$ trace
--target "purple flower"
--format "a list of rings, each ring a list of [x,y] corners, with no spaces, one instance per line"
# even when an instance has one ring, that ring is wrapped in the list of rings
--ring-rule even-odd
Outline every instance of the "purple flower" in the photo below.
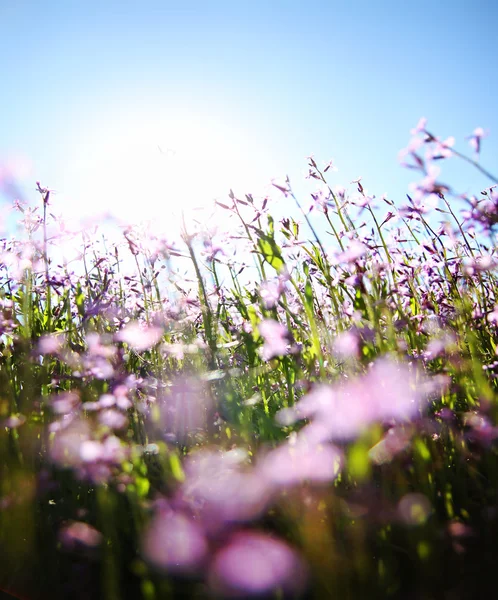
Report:
[[[352,240],[347,250],[343,252],[338,254],[335,259],[336,264],[354,264],[364,256],[368,252],[368,248],[362,243],[356,240]]]
[[[277,486],[292,486],[307,481],[315,483],[321,483],[333,481],[339,474],[343,459],[341,451],[330,444],[318,444],[308,443],[304,435],[298,435],[295,440],[283,444],[268,453],[259,463],[258,470],[268,481]]]
[[[280,597],[297,597],[304,591],[307,577],[307,570],[304,562],[297,552],[284,542],[264,533],[246,531],[248,532],[239,532],[232,537],[228,544],[217,553],[209,568],[208,577],[209,586],[215,594],[227,598],[250,598],[266,596],[273,592],[281,593]]]
[[[10,429],[15,429],[19,427],[25,423],[26,422],[26,418],[24,415],[20,414],[15,414],[17,415],[11,415],[2,422],[1,421],[1,426],[6,427]]]
[[[265,308],[272,308],[276,306],[280,297],[285,292],[285,284],[289,277],[285,271],[277,279],[263,282],[260,287],[259,292]]]
[[[87,350],[88,357],[97,358],[112,358],[116,353],[116,348],[112,346],[104,344],[102,342],[101,336],[96,333],[89,333],[86,337],[88,348],[88,352]]]
[[[294,421],[306,418],[312,421],[301,431],[317,443],[332,440],[344,440],[353,439],[374,422],[404,421],[416,417],[420,412],[430,393],[434,392],[443,382],[435,379],[428,381],[410,365],[398,364],[386,357],[374,363],[369,372],[359,379],[340,385],[319,384],[315,387],[292,408]],[[287,414],[287,421],[291,420]]]
[[[82,420],[78,420],[71,423],[63,429],[57,432],[52,442],[50,449],[50,456],[53,462],[62,467],[78,467],[82,462],[80,454],[80,448],[83,441],[90,439],[91,432],[88,422]]]
[[[410,131],[411,135],[415,136],[416,135],[425,131],[427,124],[427,118],[423,117],[421,117],[418,122],[415,128]]]
[[[55,396],[50,399],[50,404],[55,414],[61,415],[68,414],[76,411],[80,406],[80,398],[78,392],[69,391],[67,392],[62,392]]]
[[[333,342],[333,351],[336,356],[341,359],[354,358],[358,358],[359,356],[361,339],[357,330],[348,330],[337,335]]]
[[[154,326],[147,327],[135,322],[127,325],[118,332],[115,336],[115,340],[127,343],[130,346],[137,352],[141,352],[155,346],[161,339],[164,333],[162,328]]]
[[[410,446],[413,433],[411,429],[399,426],[389,429],[381,440],[370,449],[368,453],[372,462],[378,465],[390,463],[396,455],[400,453]]]
[[[208,543],[205,535],[201,527],[185,514],[174,512],[168,509],[162,509],[153,519],[143,538],[142,547],[142,553],[145,559],[156,568],[175,574],[192,576],[197,574],[203,567],[208,555]]]
[[[424,524],[432,512],[432,507],[428,499],[425,495],[417,493],[410,493],[403,496],[398,505],[398,513],[401,520],[405,523],[412,526]]]
[[[166,392],[160,395],[157,402],[159,409],[159,423],[163,434],[170,441],[186,444],[195,433],[207,431],[212,417],[212,399],[208,391],[201,382],[191,378],[176,378]]]
[[[249,521],[260,515],[269,502],[271,493],[267,481],[252,470],[242,464],[243,455],[234,451],[223,452],[203,450],[194,453],[187,458],[184,464],[185,479],[178,492],[176,499],[182,506],[186,506],[200,517],[210,531],[215,532],[222,528],[228,523]]]
[[[259,323],[258,327],[260,335],[263,337],[265,342],[260,351],[262,359],[266,361],[276,356],[282,356],[288,353],[289,349],[289,333],[285,326],[272,319],[265,319]]]
[[[478,156],[480,154],[481,144],[482,139],[487,136],[487,132],[484,131],[482,127],[477,127],[473,132],[473,134],[467,137],[469,144],[473,149]]]
[[[121,412],[115,409],[108,409],[100,413],[99,418],[99,422],[110,429],[117,430],[122,430],[126,428],[128,424],[128,417]]]
[[[498,437],[498,428],[491,423],[488,417],[477,412],[469,412],[464,414],[464,424],[471,429],[469,431],[466,436],[472,441],[484,446],[490,446]]]
[[[71,552],[86,553],[95,549],[102,543],[103,537],[101,533],[93,527],[85,522],[71,522],[63,526],[59,532],[59,541],[64,549]]]
[[[50,354],[57,355],[60,351],[64,345],[65,341],[65,336],[62,334],[47,334],[41,336],[38,342],[37,346],[37,350],[41,355]]]

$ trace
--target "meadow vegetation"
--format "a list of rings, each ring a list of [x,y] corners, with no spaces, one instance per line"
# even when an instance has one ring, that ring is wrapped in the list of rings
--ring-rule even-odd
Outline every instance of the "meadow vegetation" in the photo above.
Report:
[[[359,179],[347,190],[327,184],[330,167],[309,159],[309,178],[318,184],[309,201],[295,197],[289,180],[274,186],[295,207],[296,215],[274,219],[271,200],[231,194],[218,208],[231,214],[233,228],[221,233],[184,230],[181,244],[125,227],[120,244],[104,240],[97,231],[84,231],[78,261],[64,262],[58,249],[69,234],[51,211],[50,190],[39,185],[33,206],[15,199],[20,229],[0,242],[0,589],[25,598],[173,599],[178,598],[370,598],[457,599],[482,597],[495,580],[498,551],[497,373],[498,282],[494,230],[498,220],[498,182],[478,162],[429,132],[421,119],[400,159],[418,175],[406,202],[370,196]],[[439,181],[438,166],[449,159],[470,162],[489,179],[490,187],[466,197]],[[469,140],[478,156],[483,134],[478,128]]]

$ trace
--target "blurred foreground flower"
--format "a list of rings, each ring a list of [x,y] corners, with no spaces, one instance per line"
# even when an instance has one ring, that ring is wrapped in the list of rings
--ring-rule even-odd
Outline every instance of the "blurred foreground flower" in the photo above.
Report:
[[[310,441],[321,442],[333,440],[349,440],[359,435],[370,425],[375,422],[406,421],[418,416],[432,393],[441,388],[444,381],[437,378],[429,380],[411,365],[399,364],[388,358],[382,358],[373,364],[369,372],[358,379],[341,385],[319,384],[291,409],[286,409],[286,424],[306,418],[312,421],[302,431]]]
[[[59,532],[59,540],[63,548],[67,551],[80,554],[93,554],[97,548],[101,545],[103,538],[102,534],[93,527],[86,523],[74,521],[63,526]]]
[[[207,433],[210,425],[213,421],[213,402],[208,389],[198,379],[184,377],[175,379],[165,392],[161,392],[157,400],[157,405],[159,409],[159,425],[163,436],[169,442],[185,444],[192,441],[195,434]]]
[[[258,469],[265,479],[277,486],[291,486],[305,482],[322,483],[333,481],[339,474],[343,458],[340,450],[329,444],[309,444],[304,437],[298,435],[295,440],[283,444],[271,451],[261,460]]]
[[[215,532],[234,522],[247,522],[260,516],[270,501],[272,490],[267,481],[242,463],[242,455],[233,451],[225,452],[203,450],[194,453],[188,457],[184,464],[185,480],[181,486],[175,499],[180,506],[185,506],[199,516],[207,530]]]
[[[266,361],[276,356],[282,356],[287,354],[289,350],[290,335],[285,326],[272,319],[264,319],[258,326],[259,331],[265,342],[260,351],[262,359]]]
[[[274,538],[267,533],[249,532],[237,532],[227,545],[222,548],[216,555],[209,568],[208,581],[210,588],[215,594],[227,598],[243,598],[266,597],[272,593],[278,594],[278,598],[289,597],[295,598],[302,594],[306,586],[307,572],[305,565],[299,554],[283,541]]]
[[[432,507],[428,499],[425,495],[418,493],[410,493],[403,496],[398,505],[398,513],[400,518],[405,524],[413,526],[418,525],[423,525],[429,517],[432,511]]]
[[[162,328],[153,326],[146,327],[135,322],[127,325],[123,328],[114,336],[117,341],[125,342],[135,350],[135,351],[140,352],[147,350],[157,344],[161,340],[163,333]]]
[[[192,576],[197,574],[203,567],[208,555],[208,543],[202,528],[186,515],[163,508],[154,518],[145,534],[143,544],[143,554],[146,560],[158,569],[185,576]]]

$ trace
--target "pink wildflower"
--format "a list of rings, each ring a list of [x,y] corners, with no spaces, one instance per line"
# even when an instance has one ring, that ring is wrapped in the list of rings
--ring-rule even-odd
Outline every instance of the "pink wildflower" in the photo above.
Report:
[[[482,127],[477,127],[473,132],[473,134],[467,137],[469,144],[473,149],[478,156],[480,154],[481,144],[482,139],[487,136],[487,132],[484,131]]]
[[[208,542],[200,526],[187,516],[181,513],[175,513],[167,509],[162,511],[154,518],[145,534],[143,542],[143,554],[145,559],[155,567],[172,573],[191,576],[197,574],[207,559],[208,551]]]
[[[135,350],[135,351],[140,352],[144,351],[156,345],[161,340],[163,333],[163,328],[152,326],[150,327],[142,326],[138,323],[134,322],[127,325],[114,336],[117,341],[125,342]]]
[[[435,380],[429,382],[413,369],[406,365],[398,364],[391,360],[385,358],[377,361],[366,375],[354,381],[349,381],[342,385],[317,385],[292,408],[295,421],[305,418],[311,419],[311,423],[301,430],[317,443],[334,439],[339,440],[353,439],[374,422],[404,421],[416,417],[420,412],[430,393],[434,392],[441,383]],[[287,422],[290,417],[286,415]]]
[[[282,356],[288,353],[289,349],[289,333],[285,326],[272,319],[266,319],[261,321],[258,327],[260,335],[263,337],[265,342],[260,351],[261,357],[266,361],[276,356]]]
[[[280,595],[286,597],[291,594],[294,598],[304,591],[307,577],[307,570],[304,562],[297,552],[284,542],[264,533],[248,532],[237,532],[231,539],[229,543],[218,552],[210,566],[208,577],[209,586],[216,595],[233,598],[267,597],[271,593],[280,590]]]

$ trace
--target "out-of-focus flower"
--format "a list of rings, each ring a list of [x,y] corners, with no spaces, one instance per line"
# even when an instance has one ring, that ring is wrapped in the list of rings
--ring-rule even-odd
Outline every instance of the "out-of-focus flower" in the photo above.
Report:
[[[157,399],[157,404],[159,408],[159,426],[164,437],[169,441],[186,444],[194,433],[207,431],[212,421],[213,409],[213,402],[208,389],[201,381],[193,378],[179,377],[172,382],[168,389],[160,393]]]
[[[142,553],[145,559],[154,567],[175,574],[186,576],[193,576],[199,573],[207,560],[208,552],[208,543],[202,528],[194,521],[186,515],[179,512],[174,512],[166,508],[159,511],[150,524],[144,536],[142,544]]]
[[[38,341],[37,347],[37,351],[41,354],[58,354],[63,347],[65,342],[65,336],[60,334],[48,334],[40,337]]]
[[[318,442],[336,439],[345,440],[354,438],[373,422],[405,421],[418,416],[429,395],[443,386],[444,382],[436,379],[428,380],[414,368],[404,364],[399,364],[388,358],[383,358],[374,363],[369,372],[357,380],[334,386],[325,384],[318,385],[291,408],[295,421],[305,418],[312,420],[302,431],[309,435],[308,439]]]
[[[339,253],[335,258],[335,264],[353,264],[363,257],[367,253],[368,249],[366,245],[356,240],[354,240],[349,244],[349,248],[343,252]]]
[[[488,133],[484,131],[484,129],[478,126],[469,137],[465,138],[469,140],[469,144],[478,156],[480,154],[481,146],[481,140],[485,137],[487,137]]]
[[[432,360],[440,356],[445,352],[451,349],[456,347],[456,339],[455,335],[451,332],[444,332],[441,336],[430,340],[423,354],[424,360]]]
[[[410,493],[403,496],[398,505],[398,515],[403,522],[408,525],[423,525],[429,517],[432,511],[432,507],[428,499],[425,495],[418,493]]]
[[[85,440],[89,440],[91,436],[90,426],[87,421],[78,420],[71,423],[68,427],[57,432],[50,448],[50,456],[53,462],[62,467],[77,467],[81,465],[83,461],[80,453],[82,444]]]
[[[307,578],[307,569],[305,563],[298,553],[283,541],[266,534],[253,531],[235,533],[227,545],[217,552],[209,568],[208,577],[208,585],[216,595],[227,598],[245,598],[266,597],[272,593],[278,593],[280,597],[298,597],[304,592]]]
[[[62,392],[59,394],[52,397],[49,401],[49,403],[52,409],[56,414],[61,415],[68,414],[77,410],[81,404],[79,395],[77,392],[70,391],[66,392]]]
[[[116,348],[112,346],[107,344],[103,344],[100,336],[96,333],[87,333],[86,340],[88,347],[87,355],[91,357],[108,358],[112,358],[116,353]]]
[[[316,192],[311,193],[312,202],[309,208],[308,212],[312,212],[315,208],[322,211],[322,212],[327,213],[329,208],[335,206],[334,199],[328,187],[323,188],[319,188]]]
[[[113,435],[109,435],[103,439],[95,439],[95,434],[87,420],[77,418],[71,420],[67,426],[57,428],[50,449],[50,457],[53,463],[60,467],[73,469],[78,478],[99,483],[107,482],[115,469],[119,468],[123,462],[129,455],[130,449],[122,443],[120,439]]]
[[[265,319],[259,323],[258,327],[260,335],[262,336],[265,342],[260,351],[263,360],[269,360],[276,356],[282,356],[288,353],[289,349],[289,341],[290,334],[285,326],[272,319]]]
[[[308,443],[303,435],[298,435],[294,443],[290,442],[285,443],[270,451],[260,462],[258,466],[258,472],[271,483],[278,486],[292,486],[307,481],[314,483],[321,483],[333,481],[339,474],[343,459],[341,451],[330,444],[318,444]]]
[[[392,461],[394,457],[410,446],[411,440],[413,433],[409,428],[399,426],[390,428],[381,440],[370,449],[368,454],[373,463],[379,465],[386,464]]]
[[[498,428],[491,423],[488,417],[477,412],[468,412],[463,415],[465,425],[471,429],[469,431],[466,436],[472,441],[482,445],[483,446],[488,446],[498,438]]]
[[[279,279],[266,281],[262,283],[259,289],[259,293],[264,304],[265,308],[272,308],[276,306],[281,296],[285,290],[285,283],[288,278],[288,274],[280,275]]]
[[[498,324],[498,303],[489,314],[488,312],[487,319],[490,324],[491,323]]]
[[[339,333],[333,341],[332,348],[334,353],[339,359],[356,358],[359,356],[361,342],[359,333],[355,329]]]
[[[463,260],[463,270],[466,275],[470,277],[479,272],[484,272],[489,271],[497,267],[497,263],[495,259],[492,255],[487,254],[483,254],[474,258]]]
[[[117,333],[114,336],[117,341],[125,342],[135,350],[135,351],[140,352],[144,351],[159,343],[164,333],[162,328],[153,326],[143,326],[135,322],[127,325]]]
[[[416,127],[411,130],[410,131],[411,135],[417,135],[425,131],[427,124],[427,118],[423,117],[421,117],[418,122],[416,126]]]
[[[438,160],[448,158],[452,156],[451,148],[455,145],[455,139],[452,135],[442,142],[436,138],[434,141],[434,146],[429,148],[426,153],[426,160]]]
[[[103,538],[102,534],[96,529],[87,523],[76,521],[64,525],[59,532],[59,540],[62,546],[66,551],[86,554],[90,551],[94,550],[99,547],[102,542]]]
[[[228,523],[249,521],[259,516],[269,502],[272,491],[269,487],[267,481],[247,466],[242,463],[244,457],[234,451],[223,452],[203,450],[192,454],[186,460],[184,464],[185,480],[179,488],[176,500],[182,506],[186,506],[198,516],[209,530],[217,531]]]
[[[127,416],[118,410],[112,409],[107,409],[100,413],[99,418],[99,422],[110,429],[115,430],[122,430],[126,428],[128,424],[128,420]]]
[[[25,423],[26,422],[26,418],[25,416],[21,414],[16,414],[18,415],[12,415],[3,421],[1,426],[6,427],[10,429],[15,429],[19,427]]]
[[[412,183],[409,186],[413,193],[413,198],[408,197],[414,209],[424,213],[429,212],[437,206],[440,196],[449,191],[449,187],[442,183],[440,183],[436,180],[440,173],[441,169],[433,164],[427,167],[425,176],[420,181]]]
[[[224,247],[220,244],[215,244],[213,239],[205,239],[203,243],[204,243],[204,249],[202,253],[208,263],[212,263],[216,258],[217,255],[220,254],[225,255]]]
[[[204,342],[200,340],[195,343],[190,344],[176,343],[162,343],[161,348],[166,354],[175,358],[178,360],[184,360],[185,355],[192,354],[198,354],[204,346]]]

